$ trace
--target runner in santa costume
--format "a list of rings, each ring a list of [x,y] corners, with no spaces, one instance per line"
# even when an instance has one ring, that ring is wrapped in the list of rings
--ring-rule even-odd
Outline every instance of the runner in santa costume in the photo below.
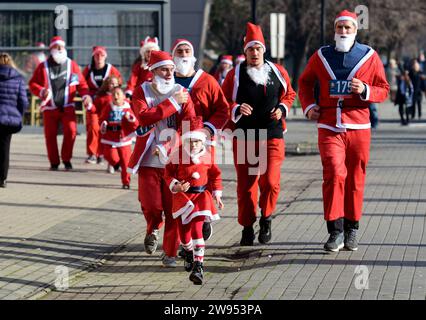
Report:
[[[287,71],[281,66],[263,59],[266,50],[264,38],[260,26],[248,23],[244,46],[244,50],[247,60],[228,73],[222,88],[231,106],[231,118],[237,130],[233,132],[236,136],[233,141],[234,161],[237,173],[238,222],[244,227],[240,244],[244,246],[252,246],[255,237],[253,225],[256,221],[256,214],[258,205],[261,210],[259,242],[263,244],[269,242],[271,238],[271,228],[272,214],[275,209],[280,189],[280,169],[285,157],[285,146],[283,136],[286,127],[285,121],[296,95],[292,88]],[[260,161],[256,164],[251,163],[248,155],[254,151],[259,152]],[[237,132],[242,132],[244,136],[236,135]],[[258,189],[260,189],[260,197],[258,200]]]
[[[215,163],[212,155],[205,144],[207,136],[204,131],[201,116],[191,120],[190,131],[182,135],[182,144],[171,156],[166,168],[166,180],[173,195],[173,218],[178,219],[180,237],[185,253],[185,270],[192,273],[189,278],[194,284],[200,285],[203,281],[203,267],[205,244],[203,237],[203,224],[206,218],[211,221],[220,219],[215,206],[214,200],[219,208],[223,210],[221,171]],[[208,190],[208,186],[212,186],[212,193]]]
[[[40,109],[43,114],[43,123],[48,156],[51,166],[51,170],[57,170],[60,163],[57,141],[57,135],[59,122],[62,123],[64,136],[61,153],[61,157],[66,170],[71,170],[72,166],[71,161],[74,144],[77,132],[75,108],[73,100],[77,92],[82,96],[84,108],[88,108],[92,103],[87,84],[83,76],[77,63],[67,57],[67,52],[65,48],[65,43],[60,36],[53,37],[49,46],[50,54],[48,60],[38,66],[29,82],[29,87],[31,92],[42,100]]]
[[[169,153],[166,130],[175,134],[170,138],[175,138],[177,130],[181,130],[183,120],[191,118],[195,116],[193,103],[186,89],[175,83],[173,75],[175,66],[169,53],[161,51],[153,51],[148,65],[154,76],[153,82],[145,82],[136,89],[132,99],[133,109],[139,111],[136,115],[141,126],[138,130],[136,144],[129,163],[129,172],[139,174],[139,199],[143,213],[147,222],[147,231],[144,243],[146,252],[152,254],[157,248],[159,237],[159,230],[163,223],[163,211],[165,216],[165,225],[163,247],[164,252],[163,265],[167,267],[176,267],[175,259],[179,245],[179,239],[177,223],[172,216],[172,196],[164,177],[166,161]]]
[[[358,246],[356,236],[362,213],[364,186],[371,139],[369,113],[369,103],[381,103],[386,99],[389,89],[382,63],[377,53],[371,48],[355,41],[358,28],[357,15],[345,10],[338,15],[335,21],[335,46],[328,46],[320,48],[310,59],[306,68],[299,80],[299,97],[306,117],[311,120],[318,120],[318,140],[323,168],[323,197],[325,218],[330,236],[325,245],[325,250],[337,252],[344,247],[349,250],[357,250]],[[314,89],[317,82],[319,86],[319,100],[315,99]]]
[[[201,69],[195,70],[195,65],[196,59],[194,56],[194,49],[192,43],[186,39],[177,39],[173,45],[172,50],[172,54],[175,65],[176,63],[175,81],[184,87],[189,91],[197,116],[201,116],[204,123],[204,128],[208,130],[209,135],[208,144],[214,145],[215,143],[218,130],[222,129],[227,122],[229,117],[229,108],[228,103],[219,84],[211,75]],[[209,239],[212,234],[212,228],[207,220],[203,227],[203,236],[205,240]],[[214,154],[214,147],[210,151]]]
[[[225,79],[227,74],[233,67],[233,57],[230,55],[222,55],[221,60],[217,70],[216,71],[214,75],[214,77],[219,84],[222,85]]]
[[[101,87],[105,79],[112,75],[121,79],[121,74],[114,66],[109,63],[106,63],[107,53],[105,47],[99,46],[94,46],[92,52],[92,59],[91,64],[87,65],[83,71],[83,74],[89,87],[91,97],[95,101],[97,93]],[[94,164],[102,162],[102,144],[100,143],[99,124],[99,117],[100,113],[94,111],[94,109],[89,107],[86,112],[86,131],[87,135],[86,140],[86,150],[88,157],[86,163]]]
[[[157,37],[152,38],[147,36],[144,40],[140,42],[140,55],[135,61],[132,67],[131,74],[128,80],[126,90],[126,97],[131,98],[136,87],[145,82],[146,81],[152,81],[153,74],[149,69],[148,64],[152,50],[156,51],[160,50]]]
[[[123,90],[119,87],[115,87],[112,91],[112,101],[102,107],[102,113],[100,117],[101,129],[101,141],[105,158],[111,166],[118,169],[118,165],[121,169],[121,179],[123,189],[130,189],[130,175],[127,171],[127,167],[132,151],[131,147],[133,138],[137,135],[135,132],[138,127],[138,122],[130,106],[129,102],[125,100],[125,96]]]

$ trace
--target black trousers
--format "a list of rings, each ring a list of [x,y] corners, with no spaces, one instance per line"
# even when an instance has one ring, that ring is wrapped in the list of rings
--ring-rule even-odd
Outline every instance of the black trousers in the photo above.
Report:
[[[12,134],[3,132],[0,131],[0,181],[4,181],[8,179],[7,178],[9,167],[10,146]]]
[[[417,107],[418,117],[420,119],[422,115],[422,97],[418,97],[420,98],[414,99],[413,103],[412,112],[412,118],[413,120],[415,118],[416,110]]]
[[[410,119],[410,114],[412,114],[411,108],[406,108],[408,107],[404,104],[399,104],[399,112],[401,120],[401,124],[408,124]],[[412,108],[414,108],[413,106]]]

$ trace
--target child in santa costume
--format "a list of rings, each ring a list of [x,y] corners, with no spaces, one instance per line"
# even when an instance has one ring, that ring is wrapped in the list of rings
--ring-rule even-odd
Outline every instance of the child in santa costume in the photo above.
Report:
[[[83,76],[77,63],[67,57],[67,51],[65,48],[65,43],[60,36],[53,37],[49,46],[50,52],[49,58],[38,66],[29,82],[29,86],[31,93],[41,98],[40,109],[43,115],[43,121],[47,152],[51,170],[58,170],[60,160],[57,141],[58,127],[61,121],[63,128],[63,141],[61,153],[61,157],[66,170],[72,170],[71,160],[74,144],[77,133],[77,129],[74,98],[78,91],[83,100],[83,105],[86,109],[93,103],[89,93],[88,86]]]
[[[200,285],[203,281],[203,266],[205,247],[205,243],[203,237],[203,224],[206,218],[211,221],[220,219],[214,204],[214,201],[221,210],[224,207],[221,199],[222,195],[222,189],[221,171],[215,163],[212,153],[209,152],[206,144],[206,135],[201,129],[203,126],[201,118],[196,118],[191,121],[191,131],[184,133],[182,137],[182,145],[170,157],[169,163],[167,164],[165,178],[173,195],[173,218],[178,219],[179,227],[180,237],[185,253],[185,271],[192,271],[189,278],[194,284]],[[208,189],[208,185],[213,189],[212,194]]]
[[[356,42],[358,23],[356,14],[345,10],[340,13],[335,20],[335,46],[326,46],[321,48],[312,56],[299,80],[299,96],[304,113],[307,118],[318,122],[318,142],[323,168],[323,191],[324,215],[330,236],[324,246],[325,250],[337,252],[344,247],[348,250],[354,251],[358,249],[358,244],[356,236],[362,214],[363,196],[367,165],[369,158],[371,131],[369,104],[385,102],[389,89],[389,85],[386,80],[384,68],[380,58],[376,51],[370,47]],[[319,95],[316,99],[315,88],[319,83]]]
[[[100,117],[101,125],[101,142],[103,145],[104,156],[110,165],[116,168],[121,167],[121,177],[123,189],[130,189],[130,175],[127,171],[127,168],[132,150],[131,151],[132,139],[136,136],[135,131],[138,126],[138,122],[129,104],[125,99],[124,91],[119,87],[114,87],[111,92],[112,96],[112,101],[102,106],[102,112]]]
[[[127,85],[125,92],[126,93],[126,97],[131,98],[135,89],[140,85],[146,81],[152,81],[153,74],[149,69],[148,64],[150,57],[152,51],[159,51],[160,49],[157,37],[152,38],[148,36],[140,42],[140,55],[135,61],[132,66],[131,74],[128,80]]]
[[[104,81],[110,76],[114,76],[120,79],[121,83],[121,73],[111,64],[106,62],[107,54],[106,48],[102,46],[93,46],[91,64],[87,65],[83,71],[83,75],[88,83],[90,95],[94,101]],[[102,145],[100,142],[99,121],[100,109],[94,110],[90,105],[86,112],[86,131],[87,135],[86,140],[86,150],[88,157],[85,162],[91,164],[102,163]]]
[[[137,87],[132,98],[133,110],[137,110],[137,116],[141,127],[137,131],[138,137],[129,164],[128,171],[134,174],[138,172],[139,198],[141,208],[147,223],[146,236],[144,242],[146,252],[151,255],[156,251],[159,241],[159,231],[163,224],[163,212],[165,219],[165,224],[163,245],[164,255],[162,261],[164,267],[176,267],[176,257],[179,244],[178,228],[177,223],[172,216],[172,195],[164,178],[165,168],[170,147],[181,129],[183,121],[195,116],[194,106],[188,92],[181,85],[175,84],[173,75],[175,66],[169,53],[161,51],[153,51],[148,65],[154,76],[152,82],[147,81]],[[171,137],[171,143],[167,139]]]

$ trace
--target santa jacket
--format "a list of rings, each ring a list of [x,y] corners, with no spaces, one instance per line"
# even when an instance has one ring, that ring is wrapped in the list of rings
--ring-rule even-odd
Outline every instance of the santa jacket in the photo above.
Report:
[[[266,60],[265,63],[267,63],[278,78],[281,84],[283,89],[281,92],[279,105],[285,109],[285,113],[281,118],[284,131],[286,131],[286,125],[285,118],[289,115],[289,111],[294,101],[296,94],[291,85],[291,81],[287,72],[283,67],[279,65]],[[240,74],[241,63],[233,69],[229,71],[222,86],[223,91],[229,103],[230,107],[230,119],[233,123],[237,123],[242,115],[237,115],[236,112],[240,105],[237,102],[237,95],[238,91]]]
[[[193,218],[201,215],[207,217],[211,221],[219,219],[212,195],[206,185],[210,185],[213,191],[213,195],[218,194],[222,194],[222,186],[221,171],[215,163],[212,155],[205,146],[200,153],[194,156],[190,155],[186,148],[181,146],[170,156],[169,162],[166,167],[165,179],[173,195],[173,208],[172,213],[174,218],[181,217],[183,224],[189,223]],[[181,181],[189,182],[192,189],[203,188],[196,193],[184,192],[176,193],[172,191],[175,184]],[[201,191],[205,188],[207,190]]]
[[[95,96],[95,98],[93,102],[93,105],[90,111],[90,112],[95,113],[99,116],[102,114],[102,110],[104,106],[109,106],[109,105],[112,101],[112,95],[110,92],[106,92],[106,93],[99,94]]]
[[[89,92],[93,99],[99,89],[99,87],[94,78],[94,74],[92,69],[91,71],[91,65],[87,65],[83,71],[83,75],[86,80],[87,83],[89,88]],[[111,64],[107,62],[107,67],[103,80],[104,81],[110,76],[115,76],[120,79],[120,84],[121,82],[121,75],[118,69]]]
[[[188,89],[194,104],[195,111],[197,115],[202,117],[205,126],[207,126],[216,135],[217,131],[223,128],[228,120],[229,110],[229,106],[225,96],[221,88],[215,79],[209,74],[200,69],[199,69],[191,82]]]
[[[152,96],[152,92],[150,88],[151,82],[145,82],[137,88],[132,98],[133,110],[137,110],[135,113],[139,121],[139,125],[143,128],[151,127],[161,120],[166,119],[176,113],[176,117],[177,133],[182,132],[182,120],[188,120],[196,116],[192,100],[189,98],[186,104],[178,104],[171,94],[178,90],[185,89],[179,85],[175,85],[175,89],[171,92],[169,97],[155,105],[155,97]],[[154,141],[155,135],[154,129],[146,132],[143,130],[138,132],[135,147],[131,156],[128,167],[128,172],[134,174],[138,172],[141,163],[146,152]],[[167,141],[163,145],[159,145],[162,159],[167,159],[172,147]]]
[[[135,63],[134,63],[132,67],[131,74],[128,80],[126,89],[125,93],[128,94],[133,95],[134,90],[140,85],[146,81],[152,81],[153,75],[151,71],[149,71],[149,69],[142,66],[140,61]]]
[[[66,65],[67,63],[67,77],[64,101],[64,107],[74,107],[74,103],[73,101],[77,91],[82,98],[89,94],[89,89],[77,63],[67,57]],[[52,90],[50,83],[50,79],[48,75],[48,60],[39,64],[29,82],[29,88],[32,94],[40,97],[44,90],[48,89]],[[41,102],[41,111],[57,109],[52,98],[48,96],[47,100]]]
[[[100,118],[101,127],[107,130],[101,135],[101,143],[108,144],[114,147],[120,147],[130,145],[132,144],[132,139],[136,136],[135,131],[139,124],[129,104],[126,100],[122,106],[117,106],[110,102],[103,106],[102,107],[102,112]]]
[[[307,115],[308,111],[318,104],[320,107],[320,117],[318,121],[318,127],[328,129],[337,132],[344,132],[348,129],[367,129],[371,127],[369,116],[369,105],[372,103],[381,103],[386,99],[389,89],[389,84],[387,83],[383,65],[377,53],[370,47],[356,43],[349,56],[345,55],[344,59],[352,60],[353,69],[349,70],[350,74],[343,73],[336,66],[336,59],[343,53],[338,53],[333,47],[329,46],[321,48],[311,57],[305,70],[299,80],[299,97],[305,116]],[[351,80],[354,78],[361,80],[366,86],[366,94],[364,98],[357,94],[353,94],[347,97],[341,98],[330,96],[330,80]],[[317,81],[320,87],[319,94],[319,100],[317,104],[314,94],[314,88]],[[351,61],[343,60],[345,65]]]

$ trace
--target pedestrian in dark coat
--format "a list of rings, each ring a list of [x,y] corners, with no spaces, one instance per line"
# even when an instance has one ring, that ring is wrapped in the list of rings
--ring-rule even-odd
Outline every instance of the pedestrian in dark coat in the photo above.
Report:
[[[28,100],[23,76],[19,74],[13,61],[9,54],[5,53],[0,53],[0,187],[5,188],[9,165],[10,142],[12,134],[19,132],[22,128],[22,120],[24,111],[28,106]]]

